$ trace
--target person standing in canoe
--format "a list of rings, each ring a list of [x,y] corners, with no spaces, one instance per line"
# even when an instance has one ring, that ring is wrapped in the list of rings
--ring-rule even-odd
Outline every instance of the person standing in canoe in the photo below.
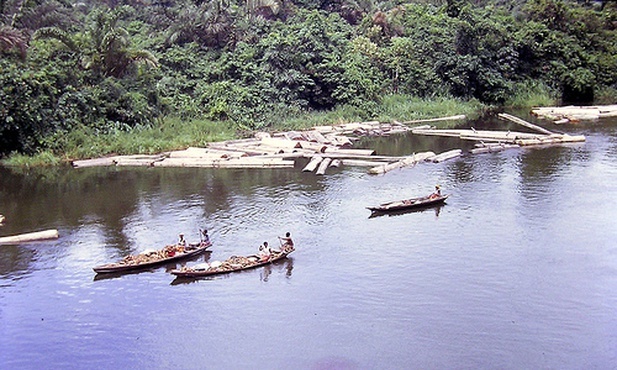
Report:
[[[201,234],[201,241],[204,242],[208,242],[209,240],[208,230],[206,229],[201,230],[200,228]]]

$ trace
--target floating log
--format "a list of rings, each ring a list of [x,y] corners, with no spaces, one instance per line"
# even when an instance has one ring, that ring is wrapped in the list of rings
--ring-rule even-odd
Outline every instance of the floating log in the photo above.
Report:
[[[606,105],[604,106],[574,106],[552,107],[540,107],[532,109],[531,113],[541,118],[551,119],[555,121],[564,119],[564,118],[572,121],[583,120],[593,120],[601,118],[617,116],[617,105]]]
[[[291,149],[302,148],[300,141],[291,140],[275,138],[267,137],[261,138],[261,145],[270,147],[274,148],[285,149]]]
[[[316,172],[316,175],[324,175],[326,170],[333,159],[326,157],[321,162]]]
[[[402,122],[402,124],[410,124],[428,122],[448,121],[451,120],[461,120],[466,118],[466,116],[464,115],[454,115],[456,116],[451,116],[436,118],[426,119],[422,119],[407,121]]]
[[[504,113],[500,113],[499,112],[498,117],[518,124],[539,132],[544,134],[549,135],[553,134],[553,132],[531,123],[514,116]]]
[[[51,229],[49,230],[41,231],[9,236],[4,237],[0,237],[0,245],[13,244],[18,244],[28,242],[55,239],[59,237],[58,231],[55,229]]]
[[[332,142],[326,138],[322,133],[317,130],[313,130],[311,131],[306,131],[303,136],[305,137],[307,141],[320,143],[321,144],[329,144]]]
[[[346,166],[368,167],[383,166],[393,162],[391,162],[371,161],[367,160],[349,159],[342,159],[342,164]]]
[[[150,156],[144,155],[137,155],[135,156],[118,156],[115,161],[116,166],[147,166],[145,167],[153,166],[154,162],[162,161],[167,157],[163,155],[154,155]]]
[[[302,171],[305,172],[311,172],[315,170],[319,164],[320,163],[322,162],[323,158],[324,157],[319,156],[316,156],[312,157],[308,164],[304,167]]]
[[[340,159],[333,159],[330,164],[330,167],[334,167],[337,168],[341,166],[342,162]]]
[[[80,160],[75,160],[71,162],[72,166],[76,168],[92,167],[103,166],[113,166],[116,164],[115,160],[119,157],[115,156],[110,157],[100,158]]]
[[[430,161],[436,163],[442,162],[450,159],[458,157],[462,155],[462,150],[460,149],[454,149],[429,158],[427,158],[427,161]]]
[[[362,156],[366,157],[371,156],[376,152],[372,149],[345,149],[334,147],[327,146],[322,153],[335,154],[347,156]]]
[[[477,154],[486,153],[499,152],[507,149],[516,148],[520,148],[520,146],[516,144],[506,144],[500,143],[498,144],[489,144],[474,148],[474,149],[470,150],[471,155],[472,154]]]
[[[246,156],[246,153],[230,150],[220,150],[212,148],[206,148],[190,147],[184,150],[174,151],[169,153],[169,158],[213,158],[211,159],[220,158],[225,158]]]
[[[294,160],[285,160],[281,158],[240,157],[242,158],[217,159],[197,158],[168,158],[162,161],[153,163],[155,167],[189,167],[198,168],[202,167],[207,168],[289,168],[294,167]]]
[[[532,139],[524,139],[516,140],[516,144],[521,146],[542,145],[546,145],[568,143],[572,143],[583,142],[587,139],[583,135],[579,135],[571,136],[566,134],[564,135],[554,135]]]
[[[424,152],[420,153],[414,154],[396,162],[378,166],[369,169],[369,174],[382,174],[393,170],[398,168],[415,166],[414,165],[431,157],[435,156],[435,152]]]
[[[501,141],[512,142],[517,139],[535,138],[539,136],[538,134],[528,133],[513,131],[494,131],[486,130],[464,129],[447,129],[443,130],[431,129],[428,130],[423,129],[419,130],[412,130],[412,133],[422,135],[444,136],[449,137],[458,137],[461,139],[487,141]]]

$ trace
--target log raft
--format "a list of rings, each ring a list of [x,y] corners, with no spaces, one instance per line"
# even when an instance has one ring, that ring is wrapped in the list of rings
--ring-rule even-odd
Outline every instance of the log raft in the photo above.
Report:
[[[543,119],[548,119],[553,121],[557,124],[561,124],[571,122],[576,122],[584,120],[595,120],[608,117],[617,117],[617,105],[607,105],[603,106],[574,106],[552,107],[538,107],[531,110],[531,114]]]
[[[410,167],[422,161],[430,161],[436,163],[461,156],[462,150],[456,149],[437,155],[432,152],[421,153],[408,156],[377,156],[374,150],[353,148],[353,142],[359,140],[361,136],[385,136],[398,133],[409,132],[419,135],[433,135],[453,137],[481,142],[471,152],[472,154],[498,151],[510,148],[535,145],[550,145],[585,141],[585,136],[572,136],[565,134],[557,134],[519,118],[503,113],[498,118],[509,120],[534,131],[533,133],[516,131],[496,131],[468,129],[437,129],[433,126],[425,125],[410,127],[411,124],[450,120],[465,119],[464,115],[421,120],[385,123],[376,121],[347,123],[329,126],[316,126],[306,131],[292,131],[269,134],[264,132],[258,132],[251,138],[212,143],[208,143],[205,148],[189,148],[151,156],[144,155],[132,156],[117,156],[72,162],[74,167],[109,166],[191,167],[204,168],[295,168],[295,158],[309,158],[309,163],[301,170],[305,172],[313,172],[317,175],[324,175],[329,167],[344,165],[370,167],[368,172],[374,174],[382,174],[397,168]]]

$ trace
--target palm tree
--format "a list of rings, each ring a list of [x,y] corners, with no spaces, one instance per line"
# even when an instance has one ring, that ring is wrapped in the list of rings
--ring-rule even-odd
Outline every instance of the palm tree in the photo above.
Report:
[[[158,67],[158,62],[154,55],[145,50],[134,49],[130,47],[130,41],[128,32],[117,24],[123,13],[122,8],[119,7],[108,13],[101,11],[96,12],[93,24],[85,35],[72,35],[55,27],[41,28],[34,33],[33,39],[52,38],[59,41],[71,50],[79,53],[83,67],[103,76],[123,77],[131,72],[135,68],[144,65],[148,67]]]
[[[26,56],[27,46],[27,40],[21,31],[9,26],[0,26],[0,53],[8,52],[14,50],[18,50],[21,59],[25,60]]]

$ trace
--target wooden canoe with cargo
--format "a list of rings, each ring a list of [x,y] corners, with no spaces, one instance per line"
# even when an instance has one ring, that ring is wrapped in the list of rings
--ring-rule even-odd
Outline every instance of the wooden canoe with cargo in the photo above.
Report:
[[[199,265],[172,270],[171,273],[179,278],[194,278],[210,276],[224,274],[251,269],[270,264],[284,259],[296,249],[292,246],[286,245],[279,251],[273,251],[269,258],[263,260],[259,255],[241,256],[233,256],[219,264],[214,263],[210,264],[206,263]]]
[[[187,246],[175,245],[169,245],[160,250],[141,253],[140,254],[127,256],[118,262],[101,265],[93,268],[94,271],[99,274],[125,272],[134,271],[153,267],[168,263],[191,258],[203,253],[213,244],[209,241],[204,241],[197,243],[192,243]]]

